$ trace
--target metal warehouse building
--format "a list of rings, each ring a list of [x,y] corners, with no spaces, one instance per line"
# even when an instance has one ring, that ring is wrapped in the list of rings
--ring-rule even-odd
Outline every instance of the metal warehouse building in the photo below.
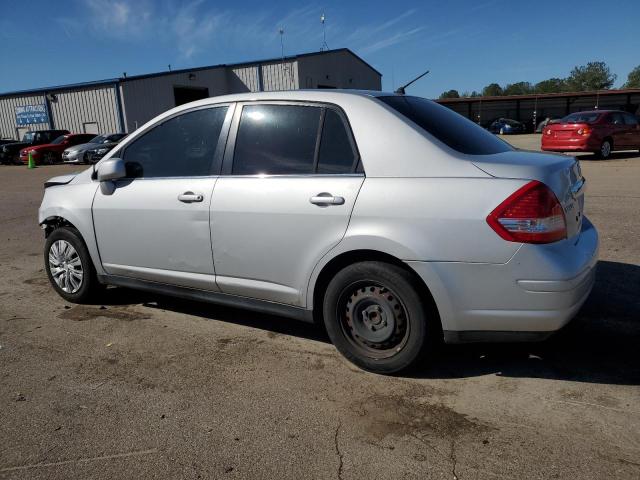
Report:
[[[539,94],[487,97],[472,97],[441,99],[437,101],[479,124],[486,126],[497,118],[509,118],[528,123],[533,123],[534,114],[537,122],[544,120],[546,117],[553,118],[563,117],[573,112],[597,109],[610,109],[623,110],[635,114],[640,114],[640,89],[627,89],[623,90],[607,90],[584,92],[544,94]]]
[[[75,133],[131,132],[155,116],[175,106],[202,98],[233,93],[287,90],[306,88],[344,88],[381,90],[381,74],[347,48],[252,62],[211,66],[110,79],[100,81],[0,94],[0,138],[22,138],[23,132],[48,129],[67,129]]]

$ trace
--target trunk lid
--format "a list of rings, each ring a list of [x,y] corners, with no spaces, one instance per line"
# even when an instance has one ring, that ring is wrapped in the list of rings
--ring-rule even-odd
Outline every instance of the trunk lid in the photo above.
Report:
[[[545,129],[551,131],[551,138],[555,138],[560,139],[573,137],[574,135],[578,135],[578,130],[583,129],[590,126],[590,124],[586,122],[579,123],[558,123],[550,125]]]
[[[584,199],[584,178],[578,161],[574,158],[566,155],[552,154],[516,150],[487,156],[474,156],[472,162],[475,166],[493,177],[528,180],[537,180],[548,186],[554,193],[558,199],[564,211],[567,227],[568,239],[580,234],[583,219]]]

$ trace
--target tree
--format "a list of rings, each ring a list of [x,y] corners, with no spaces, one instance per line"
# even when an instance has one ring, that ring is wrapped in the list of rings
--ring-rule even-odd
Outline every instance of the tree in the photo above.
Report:
[[[624,88],[640,88],[640,65],[636,67],[629,73],[627,80],[628,81],[624,84]]]
[[[492,83],[483,88],[482,93],[483,96],[499,96],[503,95],[503,90],[501,86],[496,83]]]
[[[566,81],[570,91],[587,91],[608,89],[612,87],[617,75],[611,73],[609,67],[603,62],[590,62],[585,66],[575,66]]]
[[[528,94],[532,92],[532,85],[528,82],[516,82],[518,83],[510,84],[506,85],[503,91],[503,95],[523,95]]]
[[[453,98],[460,98],[460,96],[457,90],[453,89],[452,89],[445,92],[444,92],[440,95],[440,99]]]
[[[538,82],[534,87],[534,93],[559,93],[567,90],[566,80],[559,78],[552,78]]]

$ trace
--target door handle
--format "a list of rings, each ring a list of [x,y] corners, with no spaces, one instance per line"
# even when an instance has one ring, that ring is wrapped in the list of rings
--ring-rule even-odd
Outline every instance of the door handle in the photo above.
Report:
[[[345,198],[338,196],[334,196],[328,193],[321,193],[317,195],[310,198],[310,203],[321,206],[336,205],[341,205],[345,203]]]
[[[178,200],[185,203],[202,202],[204,198],[202,194],[196,194],[190,191],[189,191],[179,195],[178,196]]]

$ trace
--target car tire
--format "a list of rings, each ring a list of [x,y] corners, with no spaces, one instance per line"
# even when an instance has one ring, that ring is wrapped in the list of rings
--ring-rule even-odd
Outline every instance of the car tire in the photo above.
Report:
[[[323,300],[323,316],[327,332],[334,345],[349,361],[366,370],[378,373],[393,374],[405,371],[417,365],[427,352],[429,344],[435,347],[437,335],[433,326],[439,324],[436,313],[430,314],[426,303],[419,293],[417,282],[411,273],[398,266],[382,262],[366,261],[350,265],[338,272],[328,284]]]
[[[45,165],[52,165],[56,163],[56,157],[54,153],[52,152],[45,152],[43,155],[42,163]]]
[[[103,287],[98,281],[96,271],[86,246],[78,230],[72,227],[58,227],[50,233],[45,243],[44,254],[45,269],[52,286],[61,297],[72,303],[89,303]]]
[[[602,143],[599,150],[598,151],[594,153],[598,159],[602,159],[605,160],[610,158],[613,147],[611,140],[607,139],[605,139]]]

